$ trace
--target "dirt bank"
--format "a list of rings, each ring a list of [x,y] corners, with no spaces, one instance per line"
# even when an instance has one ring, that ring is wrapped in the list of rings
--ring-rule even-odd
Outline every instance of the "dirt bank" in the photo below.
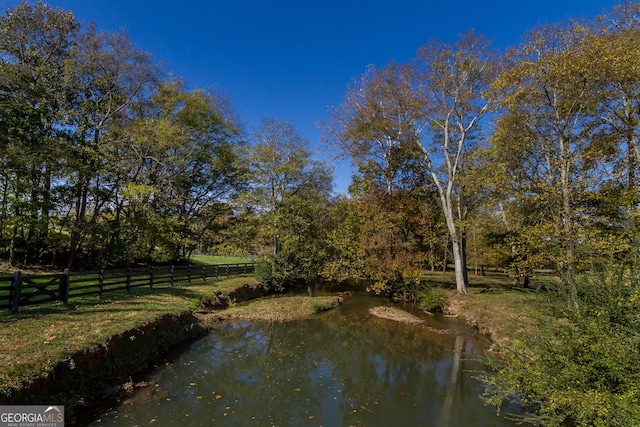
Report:
[[[75,409],[93,405],[106,399],[113,398],[122,391],[123,384],[127,383],[132,375],[147,367],[150,362],[172,346],[184,341],[202,336],[207,332],[190,311],[185,313],[163,315],[156,320],[125,331],[113,336],[105,343],[73,354],[65,360],[56,364],[50,372],[34,379],[0,398],[0,404],[64,404],[68,418],[72,421]]]

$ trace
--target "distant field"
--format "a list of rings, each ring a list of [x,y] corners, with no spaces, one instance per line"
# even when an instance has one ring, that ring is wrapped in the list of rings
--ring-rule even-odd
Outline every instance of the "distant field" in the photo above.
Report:
[[[223,256],[201,255],[193,255],[190,259],[193,264],[202,265],[230,264],[247,263],[251,263],[252,259],[248,257],[229,257]]]

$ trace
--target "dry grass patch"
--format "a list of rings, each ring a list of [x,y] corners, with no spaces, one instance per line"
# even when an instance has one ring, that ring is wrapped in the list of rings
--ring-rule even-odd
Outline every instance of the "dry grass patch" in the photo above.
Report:
[[[224,310],[218,311],[214,313],[202,314],[203,319],[210,321],[214,321],[226,319],[231,319],[253,321],[257,320],[264,321],[275,321],[279,322],[300,319],[338,306],[343,300],[337,296],[322,296],[318,297],[300,296],[273,296],[261,298],[250,302],[236,305]]]
[[[426,322],[424,320],[405,311],[394,307],[382,306],[378,306],[369,309],[369,313],[375,316],[392,320],[405,323],[414,324],[422,324]]]
[[[414,324],[418,325],[432,333],[441,334],[448,334],[452,332],[447,329],[437,329],[426,324],[426,321],[412,314],[398,308],[386,306],[378,306],[369,309],[369,313],[375,316],[391,320],[408,324]]]
[[[470,325],[478,329],[481,334],[489,338],[500,347],[515,339],[521,334],[535,334],[539,318],[544,315],[545,297],[538,293],[512,289],[489,292],[479,289],[470,288],[468,295],[460,295],[451,291],[445,309],[445,313],[464,317]]]

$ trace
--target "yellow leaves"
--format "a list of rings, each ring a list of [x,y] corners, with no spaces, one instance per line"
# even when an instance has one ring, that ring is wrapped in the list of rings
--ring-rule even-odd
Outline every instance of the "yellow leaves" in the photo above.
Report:
[[[122,191],[123,196],[131,200],[141,201],[157,193],[158,193],[159,189],[151,185],[131,183],[127,183]]]

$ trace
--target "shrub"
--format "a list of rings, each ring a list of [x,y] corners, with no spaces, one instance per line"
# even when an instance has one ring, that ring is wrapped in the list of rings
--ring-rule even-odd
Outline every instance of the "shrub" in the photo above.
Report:
[[[421,308],[427,311],[432,312],[442,312],[445,306],[447,301],[447,297],[445,293],[442,289],[435,287],[427,286],[418,291],[418,303]]]
[[[523,336],[504,350],[504,361],[492,361],[496,370],[486,377],[486,400],[500,409],[506,402],[515,401],[529,410],[527,414],[517,416],[522,420],[538,425],[560,425],[568,421],[577,426],[623,426],[640,424],[640,303],[640,289],[634,269],[627,266],[611,265],[605,269],[595,270],[577,277],[574,281],[578,299],[574,301],[568,297],[552,306],[556,320],[547,324],[540,323],[536,328],[540,333],[536,336]]]
[[[258,260],[255,267],[254,276],[261,282],[261,286],[267,291],[283,291],[292,280],[291,275],[291,268],[286,259],[283,257],[276,255],[267,255]]]

